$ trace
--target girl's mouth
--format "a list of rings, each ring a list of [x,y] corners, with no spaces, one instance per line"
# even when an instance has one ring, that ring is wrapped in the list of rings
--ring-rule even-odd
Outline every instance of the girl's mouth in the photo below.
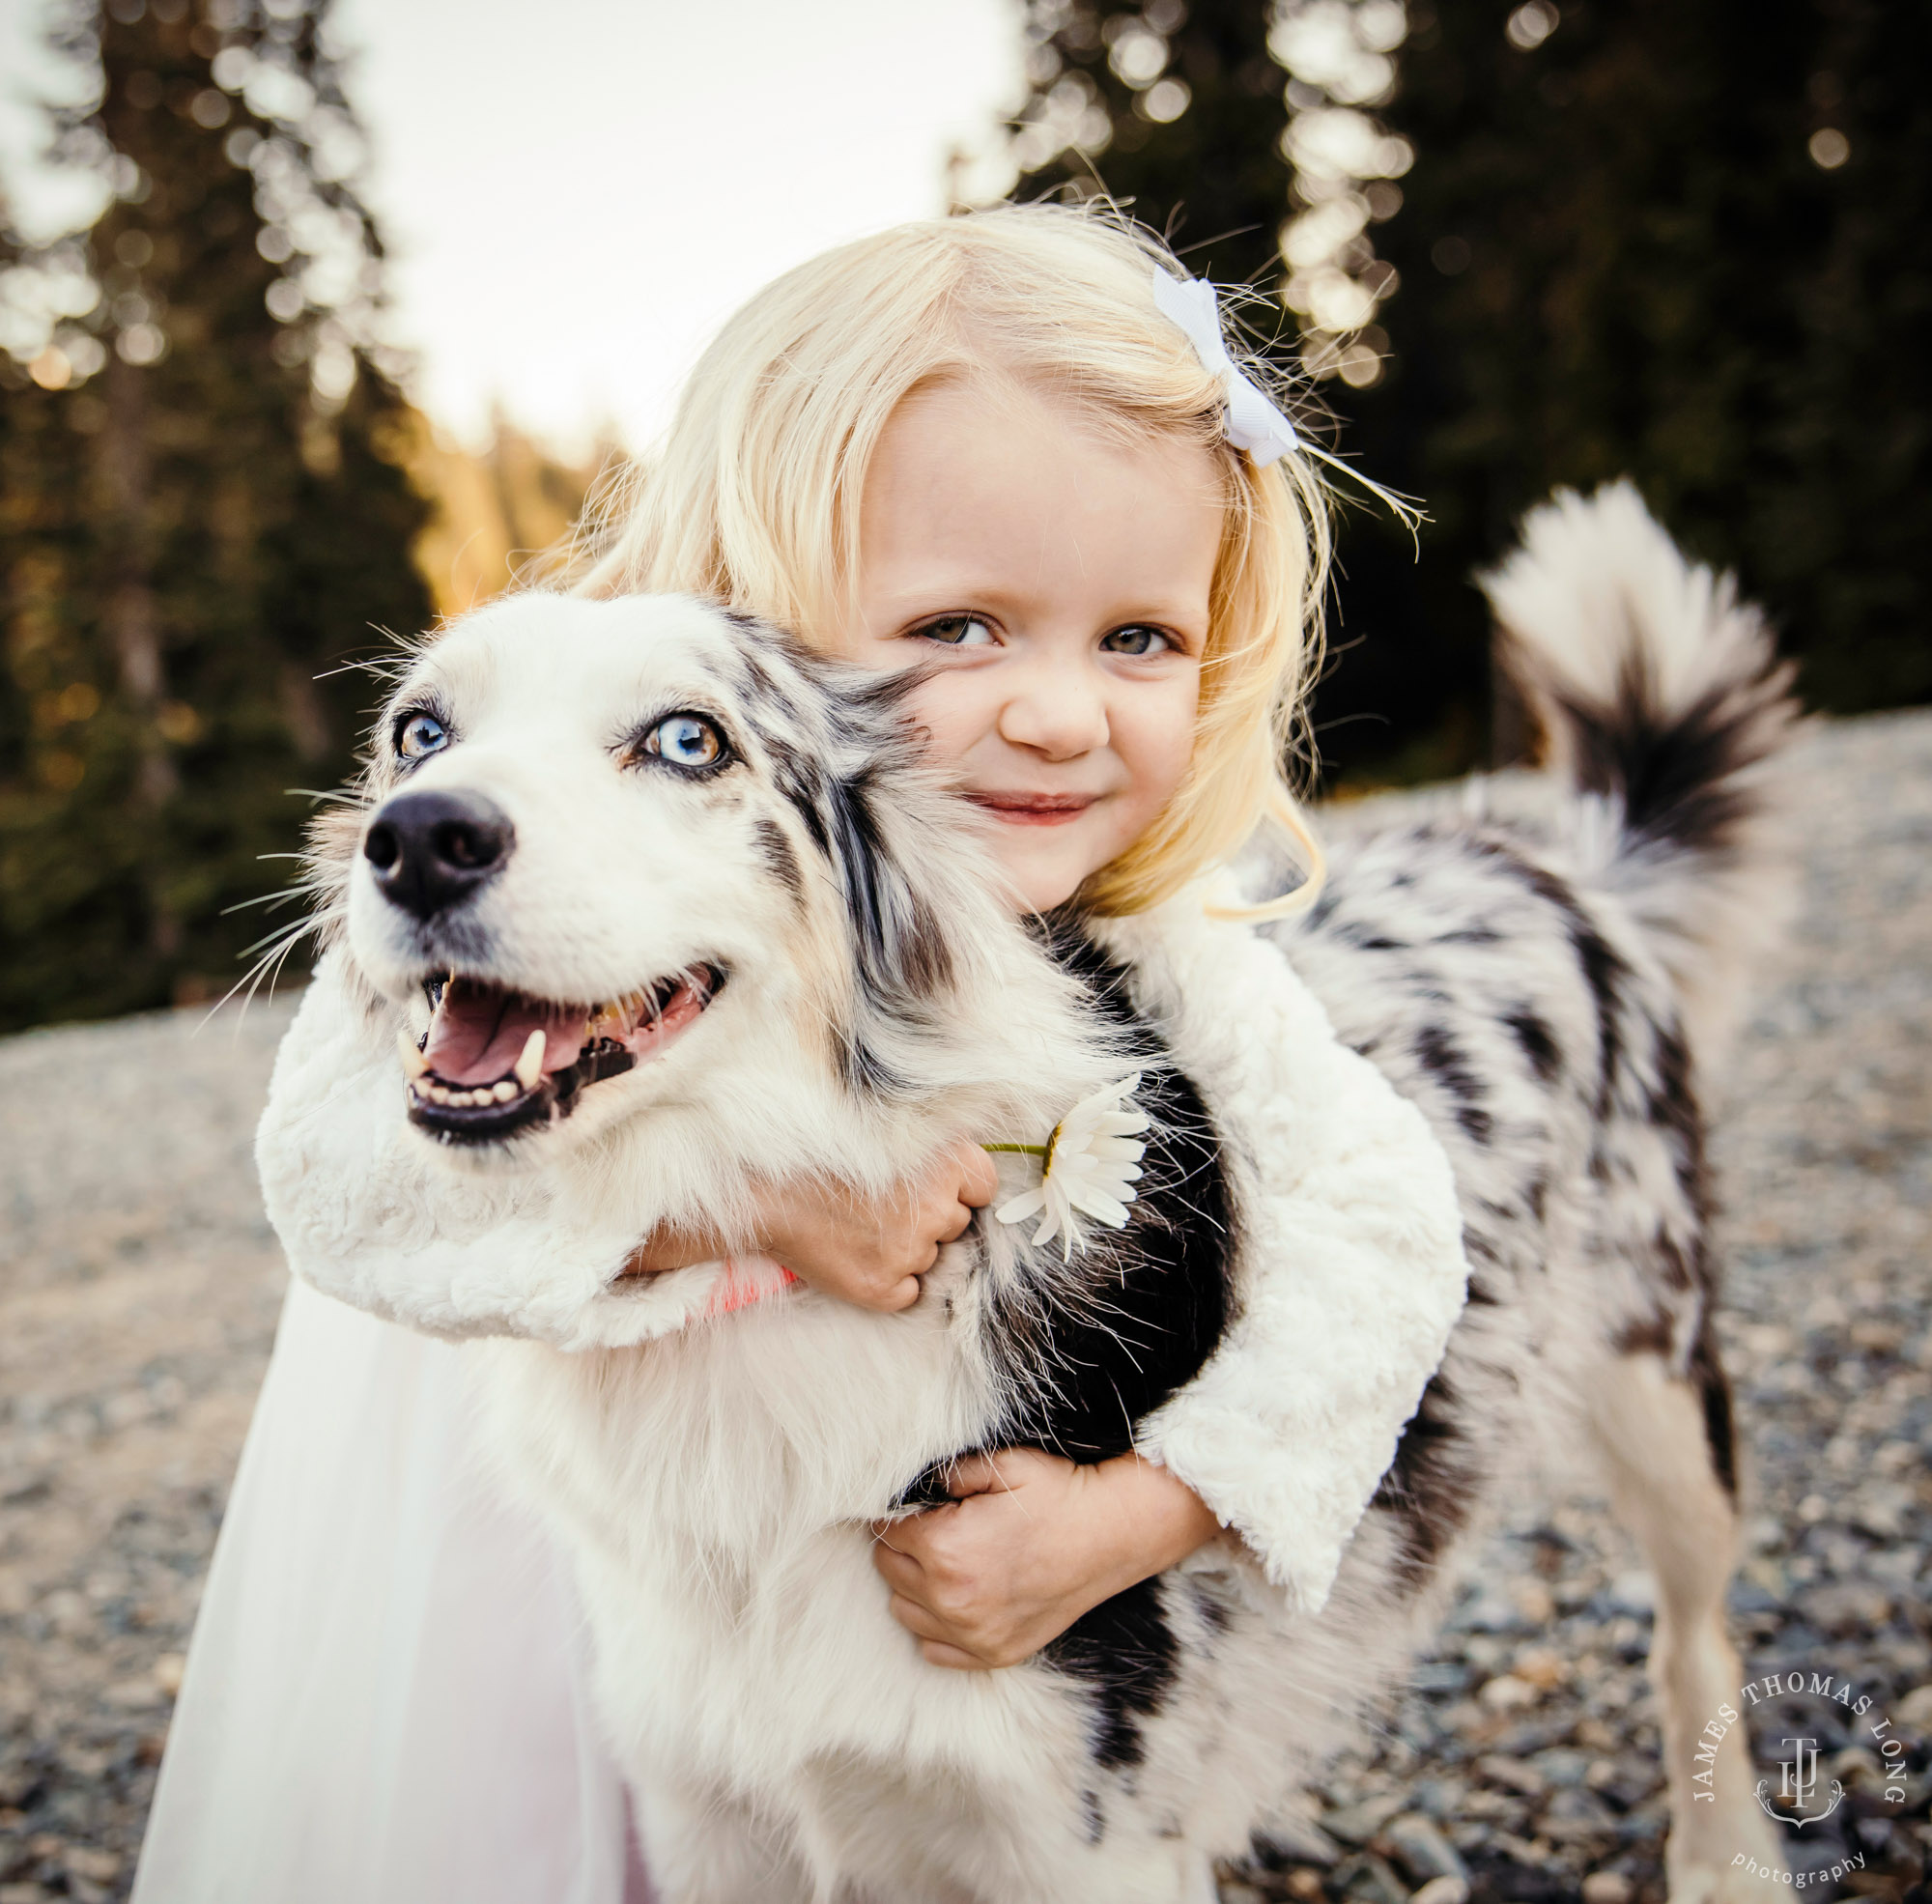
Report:
[[[1100,795],[975,791],[967,795],[972,802],[1005,823],[1023,826],[1050,826],[1067,823],[1080,817],[1099,799]]]

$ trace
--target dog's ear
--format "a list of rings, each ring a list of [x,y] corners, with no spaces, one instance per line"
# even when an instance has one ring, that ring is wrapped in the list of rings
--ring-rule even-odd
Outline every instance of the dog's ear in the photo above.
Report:
[[[914,807],[919,745],[906,726],[904,702],[927,670],[906,670],[883,676],[824,656],[747,617],[726,615],[747,639],[741,653],[753,718],[773,766],[776,782],[834,876],[844,906],[856,977],[855,1018],[843,1035],[844,1066],[851,1083],[873,1092],[892,1092],[903,1082],[889,1054],[896,1041],[926,1027],[955,981],[958,961],[944,912],[923,874]]]
[[[822,805],[829,845],[851,924],[863,999],[872,1010],[897,1020],[922,1017],[934,999],[952,987],[955,977],[953,955],[937,911],[913,878],[905,851],[911,842],[895,842],[879,767],[870,763],[853,774],[826,781]]]

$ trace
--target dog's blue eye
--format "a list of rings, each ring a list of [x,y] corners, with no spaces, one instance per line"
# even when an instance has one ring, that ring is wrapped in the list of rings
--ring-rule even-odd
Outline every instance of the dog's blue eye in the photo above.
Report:
[[[449,744],[449,734],[443,724],[431,714],[418,712],[403,718],[397,728],[396,747],[398,753],[404,759],[417,759],[441,750]]]
[[[645,744],[646,752],[657,754],[672,765],[687,768],[701,768],[716,765],[724,757],[725,748],[722,735],[711,722],[696,714],[678,713],[666,718],[650,732]]]

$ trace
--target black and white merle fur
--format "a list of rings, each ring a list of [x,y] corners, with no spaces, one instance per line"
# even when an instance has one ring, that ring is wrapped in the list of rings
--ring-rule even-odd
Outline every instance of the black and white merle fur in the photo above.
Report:
[[[1790,713],[1761,623],[1674,552],[1627,491],[1541,511],[1491,590],[1567,786],[1536,819],[1441,821],[1339,850],[1319,901],[1270,933],[1349,1042],[1419,1107],[1454,1168],[1470,1273],[1468,1305],[1319,1613],[1295,1612],[1241,1553],[1223,1547],[1096,1609],[1034,1662],[992,1675],[928,1669],[886,1616],[862,1527],[923,1498],[951,1455],[1030,1440],[1092,1461],[1122,1452],[1208,1362],[1241,1299],[1227,1278],[1244,1223],[1227,1146],[1242,1141],[1213,1055],[1240,1003],[1143,921],[1054,920],[1030,934],[1001,915],[974,850],[896,729],[891,701],[758,630],[691,605],[505,603],[417,664],[394,713],[432,694],[462,742],[434,772],[489,786],[517,816],[518,858],[487,906],[443,923],[388,919],[336,851],[349,925],[285,1050],[261,1145],[270,1206],[298,1270],[345,1299],[441,1333],[528,1337],[476,1350],[506,1447],[576,1558],[611,1740],[633,1776],[659,1890],[673,1903],[1208,1899],[1212,1863],[1293,1827],[1308,1780],[1403,1664],[1523,1452],[1573,1427],[1596,1444],[1660,1580],[1656,1657],[1675,1818],[1669,1861],[1677,1904],[1725,1891],[1735,1850],[1774,1861],[1737,1745],[1699,1756],[1698,1729],[1737,1679],[1720,1614],[1736,1517],[1734,1430],[1711,1326],[1710,1200],[1698,1088],[1737,924],[1775,910],[1765,772]],[[614,1279],[630,1237],[681,1211],[730,1221],[753,1171],[824,1170],[883,1188],[954,1137],[1037,1134],[1077,1095],[1140,1065],[1162,1123],[1131,1228],[1070,1265],[989,1222],[948,1255],[917,1308],[894,1319],[786,1297],[708,1320],[725,1272],[715,1265],[639,1285]],[[456,965],[554,999],[598,1000],[703,959],[729,982],[667,1061],[585,1087],[573,1116],[452,1173],[404,1144],[390,1033],[426,976]],[[672,705],[707,709],[730,734],[739,781],[622,780],[632,734]],[[567,718],[603,682],[596,753]],[[399,784],[379,759],[372,802]]]

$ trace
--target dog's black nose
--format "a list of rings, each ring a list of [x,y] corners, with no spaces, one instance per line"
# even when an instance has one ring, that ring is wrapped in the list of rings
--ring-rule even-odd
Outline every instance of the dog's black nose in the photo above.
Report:
[[[422,791],[400,794],[381,807],[365,833],[363,853],[373,868],[378,887],[388,899],[426,920],[455,904],[500,870],[512,849],[515,832],[508,818],[492,803],[476,793]]]

